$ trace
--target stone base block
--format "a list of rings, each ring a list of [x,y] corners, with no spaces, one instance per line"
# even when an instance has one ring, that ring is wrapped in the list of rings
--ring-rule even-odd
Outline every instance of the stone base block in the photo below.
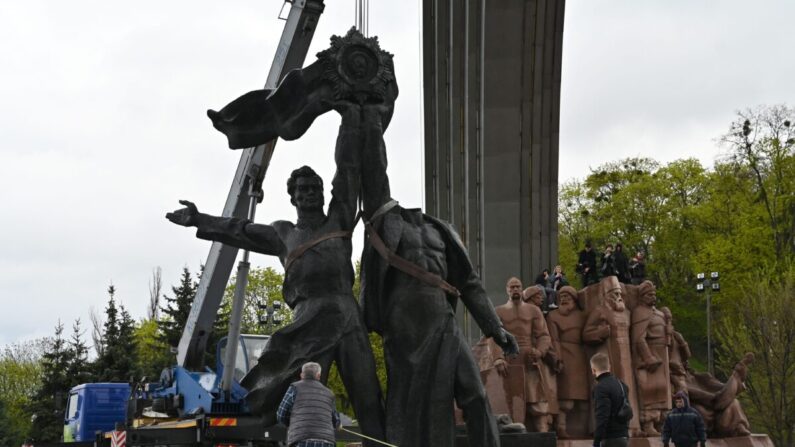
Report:
[[[768,436],[763,434],[751,434],[753,435],[742,437],[726,438],[708,439],[707,444],[708,447],[774,447],[774,445]],[[652,438],[630,438],[629,447],[663,447],[660,437],[654,437]],[[567,439],[557,441],[557,447],[592,447],[593,443],[591,439]]]

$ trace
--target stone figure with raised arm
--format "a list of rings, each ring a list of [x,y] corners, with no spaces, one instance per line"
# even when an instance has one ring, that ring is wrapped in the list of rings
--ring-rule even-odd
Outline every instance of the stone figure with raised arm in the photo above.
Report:
[[[216,217],[199,212],[193,202],[181,201],[186,207],[168,214],[166,218],[179,225],[197,227],[197,237],[220,242],[263,254],[277,256],[285,267],[283,297],[293,312],[293,322],[273,334],[258,363],[240,382],[248,390],[247,403],[253,412],[264,415],[266,422],[275,423],[275,414],[280,401],[305,362],[315,361],[321,365],[325,384],[332,360],[336,363],[361,428],[367,436],[384,439],[384,418],[382,397],[376,374],[374,359],[360,309],[352,293],[354,271],[351,262],[351,233],[354,227],[361,172],[361,156],[360,108],[341,99],[323,103],[322,110],[336,109],[343,115],[335,152],[337,170],[333,180],[328,213],[324,212],[323,181],[311,168],[305,166],[293,171],[287,183],[287,191],[297,212],[297,222],[277,221],[269,225],[259,224],[244,219]],[[211,112],[216,127],[240,129],[233,121],[243,116],[234,109],[250,105],[239,100],[219,112]],[[266,141],[290,133],[269,122],[262,122],[263,127],[273,126],[277,131],[260,130],[255,140],[249,133],[243,140],[230,138],[231,147]],[[282,88],[290,88],[303,73],[295,72],[282,83]],[[273,113],[290,113],[264,100]],[[269,102],[285,92],[263,93]],[[304,119],[302,126],[304,131],[312,121]],[[232,117],[230,122],[223,122],[226,116]],[[378,445],[364,440],[365,445]]]
[[[516,351],[515,340],[503,328],[462,243],[451,226],[416,209],[405,209],[391,199],[383,134],[391,112],[394,96],[370,97],[361,102],[362,132],[364,136],[362,156],[362,182],[363,214],[367,238],[362,258],[361,303],[368,328],[382,335],[387,369],[386,438],[389,443],[404,446],[453,447],[455,439],[453,400],[462,409],[466,421],[470,446],[499,446],[499,435],[481,381],[479,369],[456,322],[455,315],[457,305],[460,300],[475,320],[485,336],[491,337],[510,355]],[[377,67],[385,63],[391,70],[391,57],[386,58],[374,39],[357,39],[357,51],[371,59],[366,65]]]
[[[360,302],[367,327],[383,336],[388,378],[386,441],[403,446],[453,447],[455,436],[453,399],[465,413],[470,446],[499,446],[497,429],[481,383],[479,370],[455,321],[455,308],[461,300],[486,336],[491,337],[510,354],[516,350],[513,338],[503,329],[460,240],[450,226],[417,210],[404,209],[390,199],[383,134],[390,120],[397,92],[391,54],[381,50],[376,37],[366,38],[353,28],[345,37],[332,36],[330,48],[318,54],[316,63],[288,75],[275,92],[260,91],[248,93],[218,112],[208,111],[215,127],[227,135],[231,147],[244,147],[268,141],[274,136],[291,139],[301,136],[317,116],[345,103],[341,136],[350,135],[361,147],[361,169],[357,178],[345,183],[352,193],[360,183],[367,238],[362,259],[362,294]],[[297,290],[318,293],[330,286],[344,288],[348,299],[353,277],[350,267],[350,245],[336,247],[335,255],[325,254],[319,276],[293,273],[326,243],[348,244],[347,239],[335,238],[311,248],[287,272],[286,282]],[[348,331],[350,322],[323,319],[319,327],[333,326],[346,335],[361,331]],[[378,398],[378,392],[368,388],[365,392],[351,383],[348,390]],[[269,382],[267,375],[258,371],[254,386]],[[354,200],[346,200],[349,219],[352,227]],[[318,231],[299,242],[303,244],[326,233]],[[351,320],[360,321],[358,312],[346,312]],[[297,247],[287,247],[279,255],[285,257]],[[313,342],[326,346],[326,339],[312,338]],[[280,235],[283,243],[292,239]]]

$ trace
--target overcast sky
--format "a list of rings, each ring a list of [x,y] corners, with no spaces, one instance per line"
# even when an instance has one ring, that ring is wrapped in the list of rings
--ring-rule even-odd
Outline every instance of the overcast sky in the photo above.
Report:
[[[194,272],[206,257],[209,243],[195,239],[193,231],[167,223],[163,214],[178,207],[177,199],[193,199],[202,211],[220,214],[239,158],[205,116],[206,108],[220,108],[238,95],[263,86],[283,24],[277,17],[282,3],[277,0],[238,0],[231,2],[184,0],[134,2],[11,0],[0,2],[0,305],[0,344],[50,335],[59,319],[68,325],[79,317],[87,328],[89,308],[104,309],[108,284],[115,284],[118,298],[137,319],[145,314],[151,270],[161,265],[165,286],[176,283],[185,264]],[[693,155],[710,165],[719,150],[713,140],[726,130],[736,110],[762,104],[795,103],[794,1],[706,1],[568,0],[565,20],[560,149],[560,180],[586,176],[590,167],[626,156],[650,156],[664,162]],[[407,206],[422,206],[422,162],[419,3],[415,0],[400,1],[371,0],[370,30],[394,56],[401,95],[386,139],[394,194]],[[295,216],[283,186],[291,169],[310,163],[328,182],[333,174],[333,147],[339,117],[328,113],[298,142],[280,142],[264,186],[265,199],[256,216],[261,223]],[[344,33],[353,23],[353,0],[328,0],[309,57],[327,46],[329,35]],[[277,266],[277,261],[253,254],[254,266]]]

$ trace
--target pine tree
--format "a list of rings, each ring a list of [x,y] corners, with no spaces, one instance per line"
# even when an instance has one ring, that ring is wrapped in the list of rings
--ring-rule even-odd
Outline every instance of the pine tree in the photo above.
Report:
[[[93,375],[90,370],[90,365],[88,361],[88,348],[82,339],[84,332],[81,327],[81,322],[79,318],[73,324],[73,331],[68,343],[67,349],[69,354],[69,360],[66,373],[72,386],[93,381]]]
[[[194,281],[188,267],[184,267],[179,286],[172,287],[173,297],[164,296],[166,306],[160,308],[164,317],[159,322],[162,340],[172,347],[178,346],[185,325],[194,299],[198,288],[198,283]]]
[[[134,338],[135,324],[130,315],[123,306],[116,307],[115,298],[115,288],[112,284],[108,289],[109,298],[103,330],[103,346],[102,353],[95,362],[95,367],[97,379],[104,382],[126,382],[136,375],[135,366],[135,342]]]
[[[59,321],[55,329],[55,335],[42,357],[43,379],[30,408],[31,412],[34,416],[30,436],[39,442],[57,442],[62,437],[63,427],[61,413],[71,385],[67,372],[69,363],[69,351],[66,340],[62,337],[64,325]]]

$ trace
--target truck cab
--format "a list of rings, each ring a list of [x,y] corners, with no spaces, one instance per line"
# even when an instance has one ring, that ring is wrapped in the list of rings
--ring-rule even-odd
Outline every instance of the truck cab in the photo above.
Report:
[[[130,393],[130,385],[126,383],[88,383],[75,386],[70,390],[64,418],[64,429],[63,436],[64,442],[86,442],[94,440],[96,431],[111,431],[117,422],[125,423],[126,417],[126,408]]]

